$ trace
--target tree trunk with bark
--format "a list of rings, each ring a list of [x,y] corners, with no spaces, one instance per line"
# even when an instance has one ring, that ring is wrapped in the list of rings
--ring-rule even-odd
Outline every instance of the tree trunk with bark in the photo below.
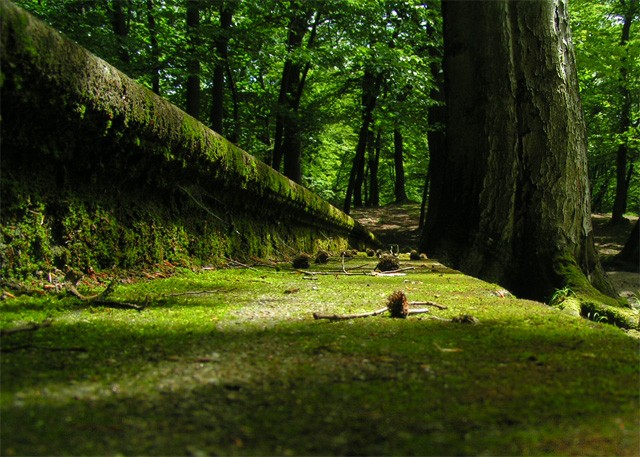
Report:
[[[352,166],[343,209],[345,213],[349,214],[353,200],[355,206],[362,206],[361,191],[362,185],[364,178],[364,170],[365,158],[368,134],[370,126],[373,121],[373,114],[379,94],[383,78],[381,74],[377,74],[371,69],[367,68],[364,73],[362,83],[362,120],[356,152]]]
[[[299,108],[308,72],[310,68],[310,62],[306,62],[304,65],[292,57],[293,53],[303,47],[304,38],[308,31],[312,12],[304,9],[304,3],[296,2],[291,2],[291,16],[288,35],[287,48],[290,55],[284,64],[279,96],[276,113],[276,119],[272,165],[274,169],[279,170],[283,161],[283,173],[295,182],[300,183],[302,178],[301,161],[302,145],[300,135]],[[319,20],[319,14],[317,11],[306,46],[307,49],[311,48],[315,43],[317,25]]]
[[[215,40],[215,58],[213,75],[212,100],[210,120],[211,129],[221,134],[224,134],[223,130],[224,112],[224,102],[225,72],[227,67],[228,53],[229,31],[232,24],[233,12],[227,2],[222,2],[219,9],[220,19],[220,28]]]
[[[633,271],[637,272],[640,264],[640,219],[636,221],[636,222],[622,250],[615,258],[616,261],[627,265],[631,266],[632,270]]]
[[[129,64],[131,59],[128,49],[127,42],[129,30],[129,24],[128,15],[125,9],[124,0],[113,0],[111,7],[111,19],[112,27],[118,43],[119,51],[119,57],[124,64]]]
[[[154,12],[154,0],[147,0],[146,4],[147,8],[147,17],[151,50],[151,83],[153,92],[159,95],[160,93],[160,54],[157,36],[157,30]]]
[[[576,292],[590,295],[614,305],[618,302],[603,295],[617,296],[605,275],[594,247],[590,213],[585,131],[565,0],[523,2],[497,1],[443,1],[445,49],[444,61],[447,107],[446,156],[432,161],[433,187],[426,230],[421,245],[428,253],[466,272],[504,285],[520,295],[537,299],[547,299],[557,289],[568,286]]]
[[[366,203],[370,207],[378,207],[380,204],[380,200],[378,176],[379,164],[382,145],[381,144],[381,128],[378,128],[369,159],[369,197]]]
[[[408,201],[405,185],[404,160],[403,139],[401,131],[399,128],[395,128],[393,133],[394,139],[394,166],[395,174],[394,189],[395,203],[403,203]]]
[[[187,60],[186,104],[186,112],[198,120],[200,114],[200,102],[201,98],[200,79],[200,66],[198,29],[200,21],[200,9],[199,0],[187,0],[187,33],[189,44]]]
[[[632,22],[638,11],[638,0],[621,0],[621,4],[626,7],[623,24],[620,45],[624,50],[620,71],[620,85],[619,89],[622,102],[618,132],[622,138],[616,154],[616,189],[611,222],[617,224],[625,221],[624,214],[626,211],[629,182],[626,175],[630,174],[627,163],[628,161],[628,141],[624,138],[631,126],[631,115],[632,101],[631,92],[628,86],[628,67],[629,63],[626,48],[630,38],[630,33]]]

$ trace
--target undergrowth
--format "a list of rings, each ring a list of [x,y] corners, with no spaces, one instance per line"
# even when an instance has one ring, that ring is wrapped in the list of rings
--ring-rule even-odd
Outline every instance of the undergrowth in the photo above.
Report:
[[[538,302],[520,300],[492,285],[449,270],[434,262],[401,260],[401,267],[415,267],[397,276],[370,276],[376,261],[361,254],[344,265],[352,274],[344,275],[340,260],[308,269],[328,273],[312,275],[287,268],[232,268],[194,273],[184,270],[170,278],[138,281],[117,287],[113,299],[148,304],[142,312],[90,306],[64,294],[10,297],[0,303],[0,327],[5,329],[51,317],[52,325],[37,331],[16,333],[2,337],[1,378],[1,455],[390,455],[634,455],[639,447],[638,341],[615,327],[573,317]],[[411,301],[434,301],[448,308],[400,320],[382,316],[333,322],[313,320],[313,312],[346,314],[370,311],[383,307],[389,294],[401,289]],[[451,322],[450,318],[469,313],[480,322],[476,325]]]

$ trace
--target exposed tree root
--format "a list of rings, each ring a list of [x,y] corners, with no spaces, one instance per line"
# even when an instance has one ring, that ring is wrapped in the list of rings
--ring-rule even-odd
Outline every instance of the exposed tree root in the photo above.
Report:
[[[106,299],[115,289],[118,282],[117,280],[113,280],[102,293],[90,296],[84,296],[78,291],[76,287],[81,277],[70,271],[65,278],[65,287],[69,293],[82,301],[92,305],[122,309],[134,309],[141,312],[145,306],[133,303],[121,302]]]

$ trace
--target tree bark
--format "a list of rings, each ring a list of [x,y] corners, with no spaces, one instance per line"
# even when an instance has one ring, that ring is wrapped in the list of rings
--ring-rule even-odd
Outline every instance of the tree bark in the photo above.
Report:
[[[299,115],[299,107],[306,80],[306,76],[310,68],[309,61],[303,65],[291,57],[291,54],[302,47],[305,36],[308,30],[311,13],[302,9],[302,3],[293,1],[291,5],[291,16],[288,35],[287,48],[290,55],[284,64],[276,113],[276,119],[272,165],[274,169],[279,170],[282,162],[284,162],[283,173],[294,181],[300,183],[302,178],[301,167],[301,145]],[[306,47],[309,48],[313,46],[316,35],[316,29],[319,18],[317,13]]]
[[[438,190],[432,193],[426,233],[421,246],[432,256],[440,258],[467,273],[500,283],[525,297],[545,300],[557,289],[566,286],[617,304],[595,290],[611,296],[617,296],[605,275],[594,247],[590,213],[586,157],[586,140],[565,0],[523,2],[497,1],[443,1],[445,49],[444,63],[447,106],[446,155],[440,164],[433,163],[433,184],[438,179]],[[435,204],[438,212],[430,211]]]
[[[186,104],[186,112],[195,118],[199,120],[200,112],[201,91],[200,84],[200,68],[198,28],[200,21],[200,9],[199,0],[187,0],[187,34],[189,45],[187,60]]]
[[[631,265],[634,271],[637,272],[640,264],[640,226],[639,228],[640,219],[636,221],[636,222],[622,250],[615,258],[616,261],[626,264]]]
[[[427,225],[430,220],[437,220],[438,206],[442,199],[440,194],[441,190],[441,182],[445,172],[440,171],[444,165],[444,161],[446,157],[446,137],[445,133],[446,113],[446,105],[444,81],[442,63],[442,48],[431,45],[428,52],[431,58],[430,71],[434,83],[430,91],[430,98],[433,102],[428,109],[428,122],[427,139],[429,151],[429,166],[425,179],[425,186],[423,190],[419,228],[423,230],[423,236],[428,232]],[[435,29],[429,29],[429,35],[432,41],[437,42]],[[421,244],[425,244],[424,238]],[[427,198],[428,200],[428,212],[427,209]]]
[[[119,50],[119,55],[122,62],[126,64],[130,63],[130,55],[126,43],[129,31],[128,17],[124,7],[124,0],[112,0],[111,19],[112,27],[117,39]]]
[[[396,203],[403,203],[408,201],[408,198],[406,194],[405,183],[404,162],[403,139],[402,134],[399,128],[395,128],[393,133],[394,139],[394,168],[395,172],[394,193]]]
[[[620,70],[620,87],[619,89],[622,102],[618,132],[621,137],[619,146],[616,155],[616,189],[611,222],[613,224],[617,224],[625,221],[624,214],[626,210],[629,180],[627,180],[628,142],[624,137],[628,131],[631,125],[631,107],[632,103],[631,92],[628,86],[628,59],[625,54],[622,59]],[[638,9],[638,0],[621,0],[621,4],[626,7],[623,23],[620,46],[626,48],[630,38],[630,31],[633,19],[637,13]]]
[[[211,129],[223,135],[224,107],[225,72],[227,67],[228,52],[229,32],[232,24],[233,12],[225,2],[222,2],[219,9],[220,19],[220,28],[215,40],[215,58],[213,76],[212,96],[211,115],[210,117]]]
[[[159,47],[157,37],[157,30],[154,12],[154,4],[153,0],[147,0],[147,16],[151,49],[151,79],[152,91],[157,94],[160,95],[160,64],[159,60],[160,56]]]
[[[370,125],[373,121],[373,114],[379,94],[382,81],[382,74],[375,74],[371,69],[366,68],[363,76],[362,85],[362,120],[356,152],[352,166],[343,209],[345,213],[349,214],[353,198],[354,206],[362,206],[361,189],[364,178],[364,168],[367,140]]]
[[[367,202],[367,206],[372,207],[378,207],[380,204],[378,174],[380,155],[382,146],[381,143],[381,128],[378,127],[375,140],[373,144],[373,150],[369,160],[369,197]]]

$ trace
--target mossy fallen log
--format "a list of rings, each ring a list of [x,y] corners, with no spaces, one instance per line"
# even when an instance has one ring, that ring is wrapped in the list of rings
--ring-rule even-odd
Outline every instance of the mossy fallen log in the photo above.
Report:
[[[208,262],[226,256],[239,258],[280,256],[297,252],[376,244],[375,238],[349,216],[265,165],[165,100],[6,0],[0,0],[0,83],[2,103],[2,145],[0,190],[2,194],[0,268],[2,276],[26,276],[41,270],[70,265],[76,268],[134,267],[168,260],[174,262],[197,260]]]

